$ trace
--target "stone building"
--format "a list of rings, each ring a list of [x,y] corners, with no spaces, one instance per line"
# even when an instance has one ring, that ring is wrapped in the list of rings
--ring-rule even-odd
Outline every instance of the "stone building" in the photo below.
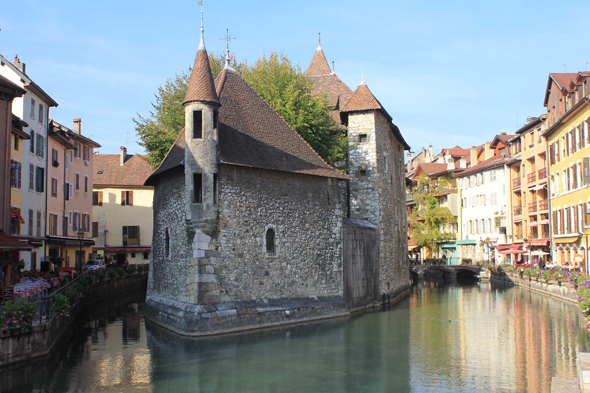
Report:
[[[332,111],[332,117],[346,131],[349,142],[349,174],[351,178],[347,185],[343,198],[346,207],[345,216],[352,219],[365,220],[379,228],[380,292],[386,296],[397,292],[407,284],[404,272],[407,271],[407,238],[404,151],[411,149],[403,138],[397,126],[392,122],[392,118],[370,90],[363,80],[354,92],[343,83],[330,68],[320,45],[319,44],[305,74],[314,81],[312,94],[317,95],[324,94]]]
[[[380,237],[392,238],[396,232],[393,208],[388,216],[378,208],[358,209],[357,218],[372,217],[378,224],[381,217],[391,218],[389,228],[384,231],[372,222],[343,218],[339,181],[350,181],[349,176],[329,166],[229,65],[213,81],[201,29],[201,40],[184,102],[185,127],[159,167],[145,182],[154,188],[154,214],[153,259],[148,286],[145,315],[148,319],[181,334],[201,335],[346,315],[354,308],[370,306],[376,301],[403,293],[409,286],[407,267],[400,262],[380,263],[381,249],[391,254],[404,247],[400,242],[378,247]],[[401,180],[391,174],[391,180],[403,182],[403,163],[389,157],[391,168],[399,168]],[[377,108],[372,108],[373,118],[384,123],[387,117]],[[387,197],[376,191],[370,197]],[[381,143],[392,143],[386,135]],[[351,106],[351,112],[364,110]],[[396,201],[391,197],[387,203],[393,205]]]

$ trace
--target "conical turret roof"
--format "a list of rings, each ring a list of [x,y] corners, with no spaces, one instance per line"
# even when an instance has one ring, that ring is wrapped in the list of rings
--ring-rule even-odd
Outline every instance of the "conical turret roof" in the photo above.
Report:
[[[190,102],[201,101],[219,104],[219,99],[216,93],[207,52],[204,43],[203,35],[201,35],[201,42],[199,46],[189,82],[183,105],[185,105]]]
[[[319,44],[310,63],[307,69],[306,74],[308,76],[314,76],[329,75],[331,74],[331,70],[326,59],[322,49]]]

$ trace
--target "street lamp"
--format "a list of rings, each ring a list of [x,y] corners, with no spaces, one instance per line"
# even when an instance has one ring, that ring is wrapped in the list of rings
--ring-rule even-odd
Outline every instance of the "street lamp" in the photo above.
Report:
[[[522,239],[523,242],[528,244],[529,241],[530,240],[525,237],[526,238]],[[530,265],[531,261],[531,256],[529,255],[529,260],[527,261]],[[529,254],[531,253],[531,247],[527,247],[529,248]]]
[[[124,254],[124,258],[123,265],[127,259],[126,251],[126,247],[128,239],[128,234],[124,233],[126,234],[123,234],[123,242]]]
[[[486,246],[487,244],[488,258],[488,263],[491,263],[490,254],[490,239],[488,236],[485,240]]]
[[[84,235],[84,231],[81,229],[79,229],[77,233],[78,237],[78,238],[80,241],[80,249],[78,265],[78,275],[82,274],[81,273],[83,260],[82,247],[82,242]]]

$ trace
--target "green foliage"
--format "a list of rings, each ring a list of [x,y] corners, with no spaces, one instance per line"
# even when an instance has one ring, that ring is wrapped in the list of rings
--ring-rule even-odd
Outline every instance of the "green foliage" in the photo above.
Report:
[[[512,273],[514,270],[514,266],[510,265],[505,269],[510,273]]]
[[[472,264],[472,262],[473,262],[471,258],[463,258],[462,261],[463,264]]]
[[[85,275],[81,277],[79,281],[87,288],[91,287],[90,286],[94,281],[92,276],[90,275]]]
[[[530,268],[526,268],[524,271],[524,274],[528,277],[530,278],[533,274],[532,270]]]
[[[477,261],[476,263],[479,268],[481,268],[483,264],[483,262],[481,261]]]
[[[77,303],[79,296],[80,298],[80,293],[76,288],[70,287],[66,290],[65,294],[68,300],[70,305],[74,305]]]
[[[504,271],[504,267],[502,265],[498,265],[496,269],[498,273],[502,274]]]
[[[127,269],[127,273],[130,274],[134,274],[136,270],[137,269],[133,266],[129,266]]]
[[[106,277],[106,272],[104,270],[97,272],[97,277],[100,282],[104,281],[104,280]]]
[[[53,297],[52,306],[52,310],[56,316],[56,319],[63,316],[70,316],[69,311],[71,307],[68,297],[61,295],[57,295]]]
[[[125,271],[122,267],[118,267],[116,270],[119,277],[123,277],[125,275]]]
[[[28,328],[32,325],[36,311],[36,304],[22,300],[12,302],[8,302],[0,307],[0,329],[19,329]]]
[[[542,272],[542,278],[544,281],[548,281],[551,277],[551,272],[547,270],[546,270]]]
[[[419,247],[427,247],[435,251],[439,250],[440,244],[443,240],[451,240],[455,238],[454,234],[443,230],[448,224],[453,223],[457,220],[447,207],[441,206],[440,201],[436,194],[449,186],[448,180],[443,177],[432,179],[423,174],[417,177],[417,182],[414,188],[414,199],[416,206],[409,218],[409,222],[412,235],[412,239]]]
[[[490,262],[487,266],[487,267],[490,272],[493,271],[493,266]]]
[[[145,266],[143,265],[138,265],[137,268],[138,271],[141,275],[144,271],[145,269]]]
[[[283,118],[291,126],[308,142],[325,161],[332,165],[346,160],[348,147],[345,133],[337,128],[329,113],[325,96],[311,97],[312,81],[305,76],[300,67],[293,65],[286,55],[272,51],[268,59],[265,54],[255,62],[253,66],[248,66],[247,62],[237,63],[234,58],[233,66],[242,76]],[[135,128],[140,140],[139,144],[145,148],[148,154],[146,158],[154,169],[160,164],[184,126],[184,110],[183,103],[192,69],[182,72],[167,80],[165,84],[159,87],[149,117],[143,117],[139,114],[134,118]],[[213,77],[216,77],[225,65],[224,55],[210,54],[209,59]]]
[[[108,278],[110,279],[114,279],[116,278],[118,274],[117,275],[117,270],[113,268],[108,270]]]

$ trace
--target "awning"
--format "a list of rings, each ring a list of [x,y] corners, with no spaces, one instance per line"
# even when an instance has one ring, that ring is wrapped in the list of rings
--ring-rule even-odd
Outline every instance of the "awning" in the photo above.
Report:
[[[25,221],[20,214],[19,209],[14,207],[11,207],[11,217],[13,218],[17,218],[22,225],[23,223],[24,225]]]
[[[550,253],[539,250],[534,250],[536,251],[532,251],[531,254],[533,256],[541,256],[550,255]]]
[[[528,252],[524,250],[522,250],[522,244],[511,244],[509,245],[502,245],[498,246],[497,250],[499,254],[505,254],[503,255],[510,254],[523,254]]]
[[[579,236],[576,236],[572,237],[567,237],[559,238],[555,238],[552,240],[556,243],[564,244],[575,243],[579,238]]]
[[[532,240],[531,242],[531,246],[548,246],[549,244],[549,240]]]
[[[108,247],[104,248],[105,252],[146,252],[151,251],[151,246],[138,246],[140,247],[134,246],[130,246],[126,247]]]
[[[538,225],[549,225],[549,219],[546,219],[538,221]]]
[[[527,225],[527,227],[534,227],[538,225],[537,221],[532,221],[533,222],[529,222]]]
[[[408,251],[411,251],[417,248],[419,246],[415,245],[408,245]]]
[[[17,238],[11,237],[5,234],[0,234],[0,251],[14,251],[18,250],[23,251],[31,251],[32,249],[26,242],[22,240]]]
[[[54,236],[47,236],[48,240],[47,243],[51,245],[70,246],[81,246],[79,245],[86,246],[93,245],[95,244],[94,240],[90,239],[82,239],[80,242],[80,239],[72,237]]]

